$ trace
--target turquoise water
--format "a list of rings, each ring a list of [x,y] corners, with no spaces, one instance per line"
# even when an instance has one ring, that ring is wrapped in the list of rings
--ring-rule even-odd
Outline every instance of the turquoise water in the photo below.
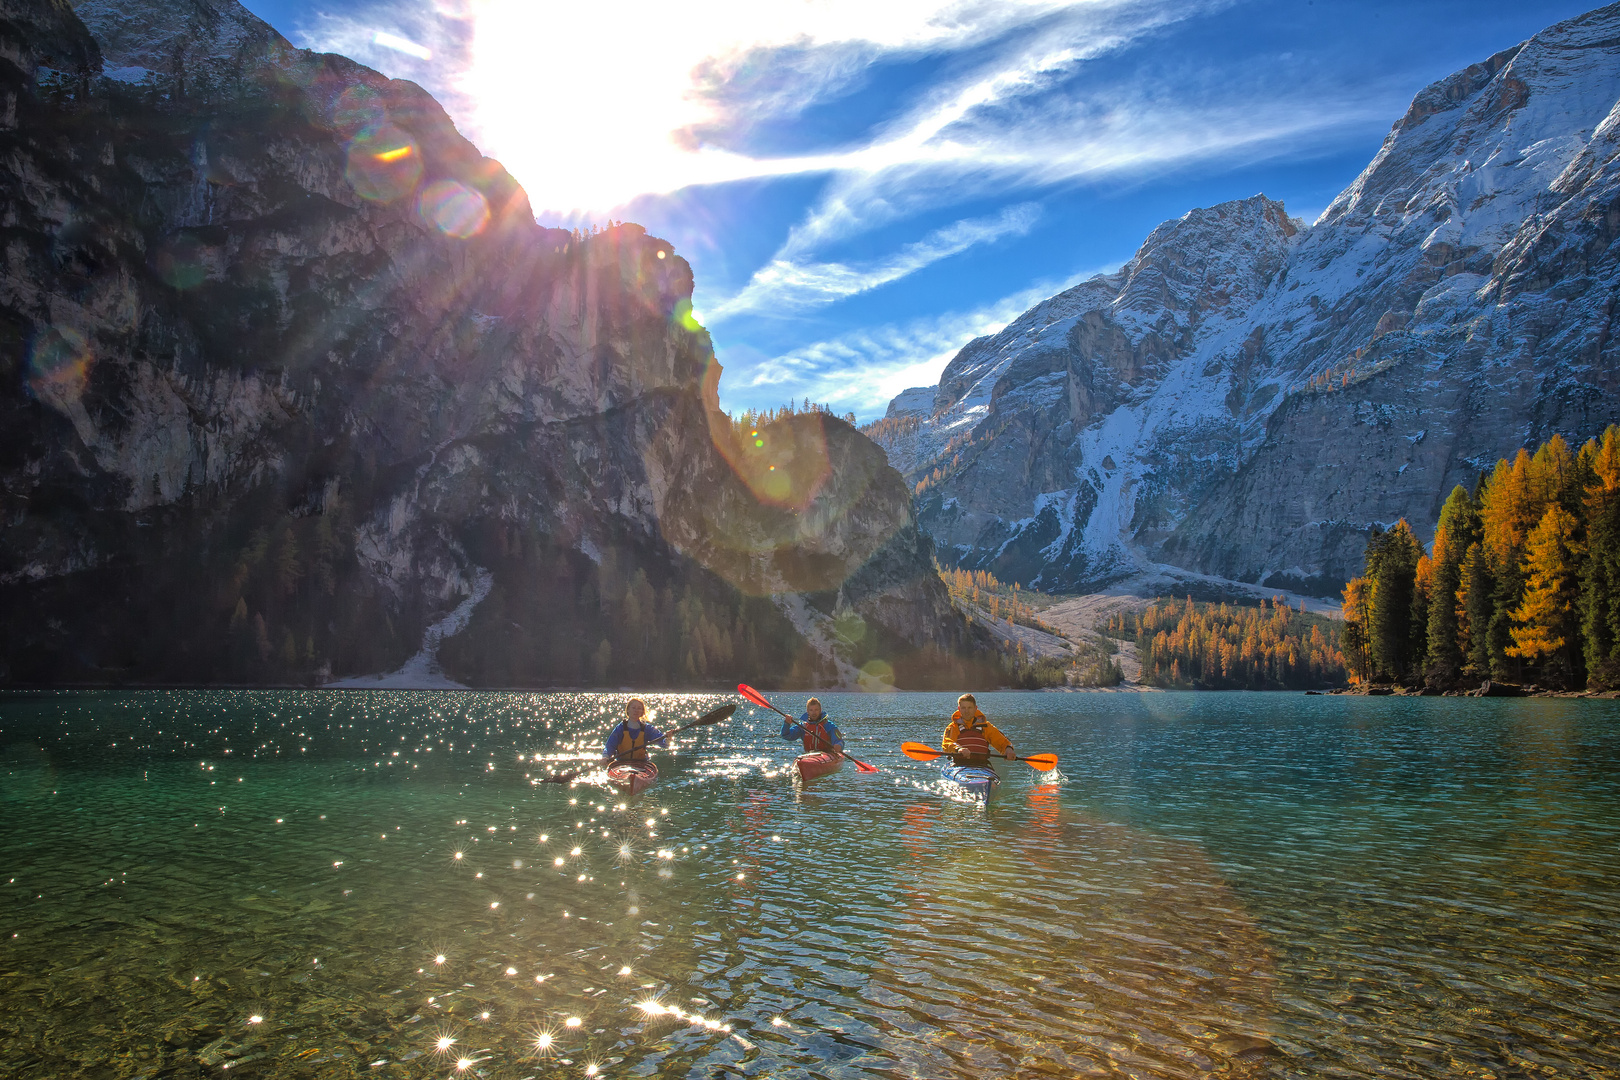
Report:
[[[774,718],[744,706],[726,725],[683,736],[656,787],[628,801],[589,783],[536,785],[616,718],[622,696],[579,694],[173,691],[0,697],[0,1059],[8,1076],[525,1077],[1620,1076],[1620,702],[1307,697],[1289,694],[1004,694],[980,702],[1023,752],[1059,752],[1056,776],[1011,764],[988,810],[945,798],[932,769],[898,753],[902,739],[936,742],[953,700],[946,695],[822,696],[876,776],[845,770],[796,788]],[[651,697],[665,727],[696,716],[725,697]]]

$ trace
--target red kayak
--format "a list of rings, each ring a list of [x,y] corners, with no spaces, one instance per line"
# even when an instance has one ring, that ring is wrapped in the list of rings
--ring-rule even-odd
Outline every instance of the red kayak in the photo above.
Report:
[[[607,767],[607,778],[612,785],[627,794],[634,795],[652,785],[659,775],[657,767],[652,761],[631,761],[629,762],[617,762]]]
[[[806,781],[838,771],[841,767],[844,759],[842,755],[824,751],[801,754],[795,762],[800,779]]]

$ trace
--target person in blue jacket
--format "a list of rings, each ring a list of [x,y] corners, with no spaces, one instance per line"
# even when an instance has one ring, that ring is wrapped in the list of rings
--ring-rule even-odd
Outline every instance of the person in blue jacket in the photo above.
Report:
[[[648,746],[653,744],[666,745],[666,734],[646,723],[647,705],[638,697],[632,697],[626,704],[626,718],[611,731],[605,742],[603,764],[611,764],[615,761],[648,761]]]
[[[813,697],[806,702],[806,709],[796,724],[784,717],[781,736],[786,740],[802,739],[805,752],[822,751],[834,751],[842,754],[844,739],[836,726],[823,714],[821,703]]]

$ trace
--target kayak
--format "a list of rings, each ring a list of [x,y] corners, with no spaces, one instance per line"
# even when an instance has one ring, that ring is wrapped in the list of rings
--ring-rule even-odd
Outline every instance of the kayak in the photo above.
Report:
[[[1000,783],[1000,777],[991,766],[957,765],[946,758],[941,763],[941,775],[948,789],[980,802],[987,802],[992,792]]]
[[[843,756],[825,751],[819,751],[800,755],[795,762],[798,774],[801,780],[806,781],[838,771],[843,763]]]
[[[634,762],[618,762],[608,766],[606,772],[610,784],[627,794],[634,795],[652,785],[659,775],[657,767],[652,761],[636,761]]]

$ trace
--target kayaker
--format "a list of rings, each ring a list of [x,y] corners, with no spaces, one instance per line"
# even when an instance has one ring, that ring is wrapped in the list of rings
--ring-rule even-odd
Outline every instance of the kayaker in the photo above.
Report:
[[[832,750],[841,753],[844,745],[844,740],[838,729],[823,713],[821,704],[817,698],[808,698],[805,711],[796,724],[783,717],[782,737],[787,740],[802,739],[804,751],[808,752]]]
[[[1005,759],[1013,759],[1016,755],[1011,742],[979,711],[973,694],[967,693],[959,697],[958,706],[943,734],[942,749],[951,754],[958,765],[988,765],[991,749],[998,750]]]
[[[646,703],[638,697],[631,697],[626,704],[626,719],[617,725],[606,738],[602,763],[607,764],[616,761],[648,761],[648,746],[653,744],[666,745],[666,734],[645,722],[647,711]]]

